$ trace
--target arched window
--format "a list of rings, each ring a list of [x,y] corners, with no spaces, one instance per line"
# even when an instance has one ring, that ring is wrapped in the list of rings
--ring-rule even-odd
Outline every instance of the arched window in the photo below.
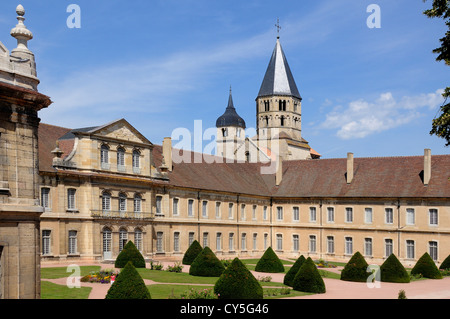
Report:
[[[228,129],[226,128],[222,128],[222,133],[223,137],[227,137],[228,135]]]
[[[285,124],[285,117],[283,116],[280,117],[280,122],[281,126],[284,126]]]
[[[286,111],[286,100],[279,100],[279,111]]]

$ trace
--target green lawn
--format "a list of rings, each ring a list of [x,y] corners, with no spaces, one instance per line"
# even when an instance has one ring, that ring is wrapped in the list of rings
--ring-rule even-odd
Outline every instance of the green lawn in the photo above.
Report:
[[[68,267],[44,267],[46,268],[41,268],[41,278],[48,279],[54,279],[68,277],[74,274],[73,270],[69,271],[68,273],[67,268]],[[84,276],[88,274],[92,271],[98,271],[102,268],[99,266],[80,266],[80,276]]]
[[[91,287],[70,288],[66,287],[68,286],[55,284],[47,281],[41,281],[41,299],[88,299],[90,293],[92,289]]]

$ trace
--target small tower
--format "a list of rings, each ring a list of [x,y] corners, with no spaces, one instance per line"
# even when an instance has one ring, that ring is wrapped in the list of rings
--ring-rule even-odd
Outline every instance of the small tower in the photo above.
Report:
[[[245,143],[245,130],[246,126],[245,122],[237,113],[233,103],[231,88],[230,88],[228,103],[225,113],[218,118],[216,122],[217,131],[216,146],[216,155],[227,159],[227,162],[236,160],[243,161],[245,160],[245,147],[239,147]]]

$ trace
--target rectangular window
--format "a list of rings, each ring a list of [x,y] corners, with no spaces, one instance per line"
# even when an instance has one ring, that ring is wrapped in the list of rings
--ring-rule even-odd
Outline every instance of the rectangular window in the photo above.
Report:
[[[229,219],[233,219],[233,205],[234,207],[233,203],[229,203],[228,212],[228,217]]]
[[[277,220],[283,220],[283,208],[281,207],[277,207]]]
[[[437,261],[438,257],[438,243],[435,241],[430,241],[429,244],[429,253],[432,260]]]
[[[298,252],[299,250],[299,235],[295,235],[297,234],[293,235],[293,251]]]
[[[310,253],[315,253],[316,251],[316,236],[314,235],[310,235],[309,238],[309,249]]]
[[[156,196],[156,215],[162,215],[162,196]]]
[[[253,205],[252,210],[252,219],[255,220],[256,220],[256,217],[257,205]]]
[[[282,250],[283,248],[283,241],[282,234],[277,234],[276,236],[277,250]]]
[[[429,209],[429,224],[432,225],[438,225],[438,210],[436,209]]]
[[[42,233],[42,255],[50,255],[51,251],[51,231],[49,230],[43,230]]]
[[[268,219],[267,208],[267,206],[264,206],[263,209],[263,219],[266,220]]]
[[[393,240],[391,239],[385,239],[385,257],[389,257],[393,252]]]
[[[365,208],[365,223],[370,224],[373,222],[373,215],[372,208]]]
[[[253,250],[257,250],[257,233],[254,233],[253,236]]]
[[[242,233],[241,236],[241,251],[245,251],[247,250],[246,243],[246,233]]]
[[[327,210],[327,221],[331,223],[334,222],[334,208],[332,207],[328,207]]]
[[[293,207],[293,220],[295,221],[299,221],[299,207]]]
[[[180,250],[180,234],[179,232],[175,232],[174,235],[174,250],[175,252],[179,252]]]
[[[365,238],[365,256],[372,256],[372,239],[370,238]]]
[[[229,251],[234,251],[234,233],[230,233],[229,236]]]
[[[266,250],[268,246],[268,235],[266,232],[263,237],[263,242],[264,248],[262,249]]]
[[[193,199],[189,199],[188,202],[188,215],[189,217],[193,217],[194,216],[193,209],[194,201]]]
[[[68,234],[68,254],[76,254],[77,252],[77,231],[71,230]]]
[[[46,210],[50,208],[50,188],[44,187],[46,188],[41,188],[41,206],[45,208]]]
[[[163,237],[163,232],[157,232],[157,236],[156,249],[158,253],[160,253],[164,252]]]
[[[351,237],[346,237],[345,240],[345,254],[350,255],[354,254],[353,253],[353,241]]]
[[[317,221],[316,208],[317,207],[310,207],[310,222],[315,222]]]
[[[202,204],[202,217],[206,218],[208,217],[207,212],[207,203],[208,203],[207,201],[203,201]]]
[[[245,204],[242,204],[241,207],[241,220],[245,220],[246,219],[245,208]]]
[[[221,233],[217,233],[216,236],[216,249],[217,251],[221,251],[222,249],[222,239],[221,235],[222,235]]]
[[[414,259],[415,257],[415,244],[413,240],[407,240],[406,243],[406,257],[409,259]]]
[[[189,232],[188,237],[188,246],[189,246],[193,243],[195,234],[194,232]]]
[[[391,208],[385,208],[385,223],[388,224],[393,224],[393,209]]]
[[[179,215],[178,205],[179,203],[179,199],[177,198],[173,198],[173,215]]]
[[[349,223],[353,222],[353,209],[349,207],[347,207],[346,210],[346,216],[345,220],[348,224]]]
[[[203,234],[203,247],[209,246],[208,234],[209,233],[205,232]]]
[[[134,243],[138,251],[142,252],[142,231],[140,229],[136,229],[135,231],[134,238]]]
[[[215,212],[215,216],[216,218],[220,218],[221,216],[221,209],[220,211],[221,206],[221,202],[216,202]]]
[[[327,253],[332,254],[334,254],[334,237],[332,236],[327,236]]]
[[[414,225],[415,223],[415,212],[413,208],[408,208],[406,211],[406,224],[409,225]]]

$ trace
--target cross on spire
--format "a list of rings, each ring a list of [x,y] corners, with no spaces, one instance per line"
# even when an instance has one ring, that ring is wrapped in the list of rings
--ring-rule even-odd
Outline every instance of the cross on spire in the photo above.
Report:
[[[279,38],[279,34],[281,27],[279,23],[279,18],[277,18],[277,24],[275,24],[275,25],[277,29],[277,38]]]

